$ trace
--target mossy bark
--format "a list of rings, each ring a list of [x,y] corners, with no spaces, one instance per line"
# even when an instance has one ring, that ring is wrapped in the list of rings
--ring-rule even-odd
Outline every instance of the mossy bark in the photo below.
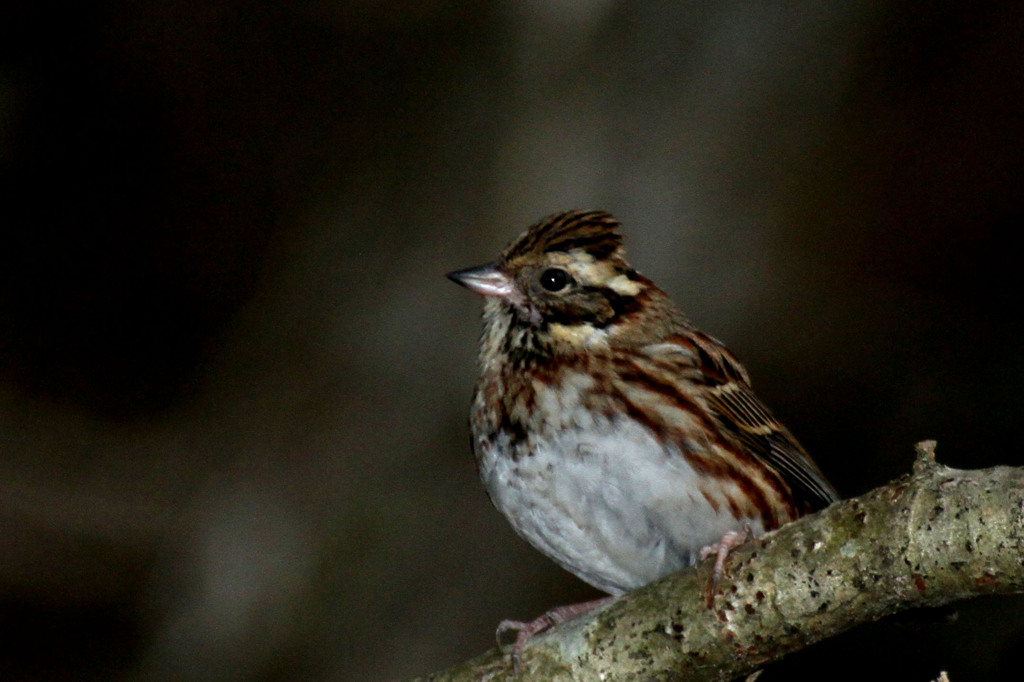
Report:
[[[518,680],[579,681],[733,680],[801,648],[856,626],[910,608],[939,605],[979,595],[1024,592],[1024,469],[1001,467],[972,471],[954,470],[934,462],[934,442],[919,443],[914,473],[856,498],[844,500],[732,551],[726,572],[708,608],[706,595],[711,561],[633,591],[602,608],[535,637],[525,649]],[[463,664],[415,680],[441,682],[514,679],[509,658],[494,650]]]

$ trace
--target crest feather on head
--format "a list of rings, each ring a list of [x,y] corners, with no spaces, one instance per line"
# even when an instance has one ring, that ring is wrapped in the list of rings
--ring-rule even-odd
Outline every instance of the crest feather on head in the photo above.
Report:
[[[599,260],[623,256],[622,237],[618,232],[620,223],[607,212],[575,210],[550,215],[535,223],[503,252],[502,260],[506,261],[532,253],[568,252],[580,249]]]

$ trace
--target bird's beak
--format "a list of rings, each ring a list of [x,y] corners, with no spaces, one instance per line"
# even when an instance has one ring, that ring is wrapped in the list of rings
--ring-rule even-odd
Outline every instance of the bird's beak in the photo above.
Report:
[[[511,278],[499,269],[495,263],[456,271],[446,274],[449,279],[479,294],[490,297],[509,298],[513,292],[513,282]]]

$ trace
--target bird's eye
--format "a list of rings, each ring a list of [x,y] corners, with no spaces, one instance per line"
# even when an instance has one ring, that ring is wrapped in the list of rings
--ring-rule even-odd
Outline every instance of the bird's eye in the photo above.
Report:
[[[557,268],[549,268],[542,273],[540,280],[544,289],[551,292],[557,292],[562,290],[570,283],[570,276],[565,270]]]

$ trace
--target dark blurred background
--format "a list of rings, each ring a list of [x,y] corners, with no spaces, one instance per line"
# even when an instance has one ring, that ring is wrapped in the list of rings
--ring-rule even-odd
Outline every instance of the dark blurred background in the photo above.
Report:
[[[937,438],[941,461],[961,468],[1024,463],[1017,447],[1024,377],[1017,287],[1024,191],[1024,16],[1015,2],[641,2],[534,0],[515,2],[234,1],[4,3],[0,11],[0,674],[3,680],[245,681],[386,680],[443,667],[491,646],[495,624],[596,595],[520,541],[489,504],[475,477],[466,425],[481,301],[443,279],[446,271],[485,262],[535,218],[572,207],[608,208],[625,222],[630,260],[743,359],[763,397],[800,437],[844,495],[856,495],[910,470],[915,440]],[[866,626],[771,667],[762,680],[873,679],[928,680],[947,668],[955,681],[1016,677],[1024,632],[1024,600],[1005,598],[964,603],[955,622]]]

